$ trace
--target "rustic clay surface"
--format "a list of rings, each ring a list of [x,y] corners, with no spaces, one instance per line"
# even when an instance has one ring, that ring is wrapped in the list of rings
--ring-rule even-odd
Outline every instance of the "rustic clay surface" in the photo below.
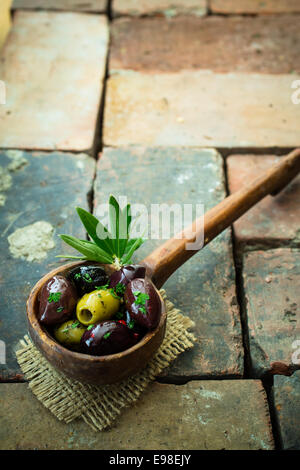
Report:
[[[266,251],[257,251],[247,254],[244,259],[244,269],[243,276],[246,301],[245,305],[249,334],[249,340],[252,371],[253,376],[260,377],[266,374],[277,374],[290,375],[294,370],[299,369],[299,365],[295,364],[292,358],[294,341],[298,340],[300,335],[299,306],[300,301],[299,289],[295,288],[299,281],[300,269],[300,251],[286,248]]]
[[[123,15],[130,15],[134,16],[162,14],[167,17],[172,17],[181,14],[192,14],[198,16],[202,16],[206,14],[207,10],[207,0],[113,0],[112,7],[114,16]]]
[[[192,350],[181,355],[171,368],[165,372],[164,376],[181,379],[193,376],[241,376],[243,372],[243,353],[239,312],[236,298],[235,277],[230,239],[230,231],[226,232],[192,258],[173,275],[165,285],[169,297],[181,311],[195,321],[195,331],[198,341]],[[220,155],[215,150],[206,150],[179,148],[152,148],[131,147],[116,149],[105,149],[99,161],[95,189],[95,199],[96,215],[101,203],[106,203],[111,193],[117,196],[126,195],[130,203],[145,204],[150,212],[150,204],[189,204],[204,204],[205,211],[220,202],[225,196],[223,165]],[[150,239],[136,252],[135,261],[141,260],[164,241]]]
[[[300,371],[294,373],[291,377],[280,376],[278,375],[274,377],[274,396],[275,408],[279,424],[282,443],[283,448],[287,450],[300,450],[300,434],[299,430],[300,416]],[[300,353],[298,353],[299,358]]]
[[[3,173],[10,182],[2,193],[5,198],[1,210],[0,231],[1,268],[0,287],[1,291],[0,302],[1,317],[0,326],[0,340],[6,343],[6,364],[0,364],[0,380],[19,378],[20,370],[15,357],[14,351],[19,341],[27,331],[25,311],[26,300],[31,289],[42,276],[62,262],[55,255],[76,253],[61,241],[57,234],[66,233],[83,238],[85,234],[74,208],[78,206],[88,209],[87,194],[91,188],[94,171],[94,160],[86,155],[81,154],[45,153],[33,153],[18,151],[8,151],[0,153],[1,166],[0,171],[0,189],[3,181]],[[38,246],[34,247],[30,238],[24,241],[24,258],[16,257],[10,250],[9,238],[18,231],[41,221],[53,227],[53,233],[45,247],[45,240],[37,239]],[[53,248],[49,249],[49,241],[53,243]],[[41,259],[35,259],[39,252]],[[31,254],[34,261],[29,261]]]
[[[33,8],[46,9],[52,9],[74,11],[78,10],[79,11],[105,12],[107,8],[107,0],[83,0],[85,1],[77,0],[13,0],[13,8],[19,8],[23,9],[30,8],[35,9]]]
[[[255,245],[264,244],[294,243],[296,245],[300,244],[300,207],[299,203],[300,193],[300,176],[298,176],[282,191],[276,197],[268,196],[250,210],[233,224],[236,238],[239,243]],[[280,161],[281,157],[277,157],[273,155],[232,155],[227,158],[228,178],[230,192],[233,193],[242,188],[246,184],[265,172],[273,165]]]
[[[86,424],[78,421],[67,425],[57,420],[32,394],[25,384],[0,384],[0,397],[1,401],[0,414],[1,418],[0,439],[0,449],[93,449],[144,450],[148,449],[165,450],[222,449],[243,450],[272,450],[274,446],[270,426],[270,421],[266,396],[260,381],[252,380],[227,381],[195,381],[179,386],[153,383],[146,391],[133,407],[129,408],[122,414],[113,428],[108,431],[96,433],[88,428]],[[111,456],[116,456],[114,451]]]
[[[145,72],[175,72],[185,69],[205,69],[217,72],[244,72],[286,74],[300,72],[300,58],[298,53],[300,46],[299,18],[294,15],[273,15],[252,17],[234,16],[229,17],[217,16],[209,16],[205,18],[198,18],[191,16],[181,16],[168,21],[163,18],[122,18],[115,20],[112,24],[112,41],[110,51],[110,70],[127,69]]]
[[[299,145],[299,130],[300,106],[294,105],[291,99],[292,91],[291,85],[298,75],[218,74],[202,71],[156,74],[143,74],[138,72],[124,71],[110,77],[107,83],[106,104],[104,116],[104,132],[103,139],[106,146],[116,146],[132,144],[159,146],[212,146],[228,148],[237,147],[267,147],[272,146],[293,147]]]
[[[233,14],[241,14],[246,13],[250,14],[263,13],[269,14],[276,13],[287,13],[300,12],[300,5],[298,0],[210,0],[210,7],[213,13]]]
[[[63,12],[48,12],[16,11],[12,31],[3,50],[0,65],[0,76],[7,86],[7,104],[0,107],[0,147],[50,150],[54,149],[71,150],[90,150],[93,145],[96,123],[102,91],[102,81],[104,76],[108,36],[107,20],[105,16]]]

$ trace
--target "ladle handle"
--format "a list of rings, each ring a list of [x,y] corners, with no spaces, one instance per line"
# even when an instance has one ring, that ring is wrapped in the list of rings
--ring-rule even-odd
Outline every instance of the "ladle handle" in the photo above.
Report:
[[[151,277],[155,285],[160,288],[169,277],[173,273],[191,257],[223,231],[253,206],[266,196],[270,194],[275,195],[283,189],[300,171],[300,148],[293,151],[286,156],[280,159],[278,163],[274,165],[264,174],[260,176],[240,190],[232,194],[206,213],[202,219],[202,224],[200,219],[194,221],[192,225],[186,229],[177,236],[167,241],[156,249],[148,256],[143,260],[142,264],[146,267],[148,276]],[[201,238],[201,229],[203,233],[203,227],[204,229],[203,245],[194,250],[186,250],[186,243],[192,243]]]

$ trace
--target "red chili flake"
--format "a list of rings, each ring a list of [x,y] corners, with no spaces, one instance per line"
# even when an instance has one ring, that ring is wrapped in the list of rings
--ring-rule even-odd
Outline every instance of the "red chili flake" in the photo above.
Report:
[[[126,327],[126,321],[124,320],[118,320],[118,323],[124,324]]]
[[[139,334],[138,333],[134,333],[134,337],[137,338],[139,337]]]
[[[91,337],[94,338],[95,336],[95,334],[93,333],[91,333]]]

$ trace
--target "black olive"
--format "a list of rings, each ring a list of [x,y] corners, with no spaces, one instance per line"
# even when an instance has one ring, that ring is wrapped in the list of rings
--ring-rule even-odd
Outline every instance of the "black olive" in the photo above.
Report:
[[[79,295],[81,296],[94,290],[98,287],[108,284],[108,276],[103,268],[99,266],[90,265],[88,266],[79,266],[69,271],[68,276],[74,283],[77,289]]]
[[[109,287],[114,288],[119,283],[126,285],[132,280],[136,278],[144,278],[146,273],[146,270],[144,266],[136,265],[125,265],[127,266],[123,266],[120,270],[116,271],[111,275],[110,280]]]
[[[42,287],[39,298],[39,318],[41,323],[48,325],[53,325],[61,323],[69,319],[73,313],[78,299],[78,295],[72,282],[61,275],[57,275],[49,279],[47,283]]]
[[[114,354],[125,350],[136,344],[136,339],[132,331],[127,326],[122,323],[113,321],[107,321],[105,322],[98,323],[84,333],[81,339],[81,351],[87,354],[97,356]]]
[[[131,318],[139,325],[150,330],[156,328],[160,320],[161,312],[161,302],[159,296],[151,282],[147,279],[142,279],[138,278],[133,280],[127,285],[124,296],[125,305]]]

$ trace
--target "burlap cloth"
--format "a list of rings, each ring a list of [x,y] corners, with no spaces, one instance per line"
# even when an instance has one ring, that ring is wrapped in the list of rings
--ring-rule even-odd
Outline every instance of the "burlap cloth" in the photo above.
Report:
[[[96,431],[101,431],[113,424],[124,408],[133,404],[152,381],[182,352],[193,347],[196,340],[195,336],[189,330],[194,324],[191,319],[182,315],[166,297],[165,290],[160,291],[165,302],[167,313],[167,323],[164,341],[155,355],[144,369],[136,375],[116,384],[99,386],[84,384],[68,378],[53,368],[37,349],[27,335],[20,342],[20,348],[16,353],[17,359],[21,369],[29,383],[29,386],[36,397],[60,420],[69,423],[75,419],[81,418]]]

